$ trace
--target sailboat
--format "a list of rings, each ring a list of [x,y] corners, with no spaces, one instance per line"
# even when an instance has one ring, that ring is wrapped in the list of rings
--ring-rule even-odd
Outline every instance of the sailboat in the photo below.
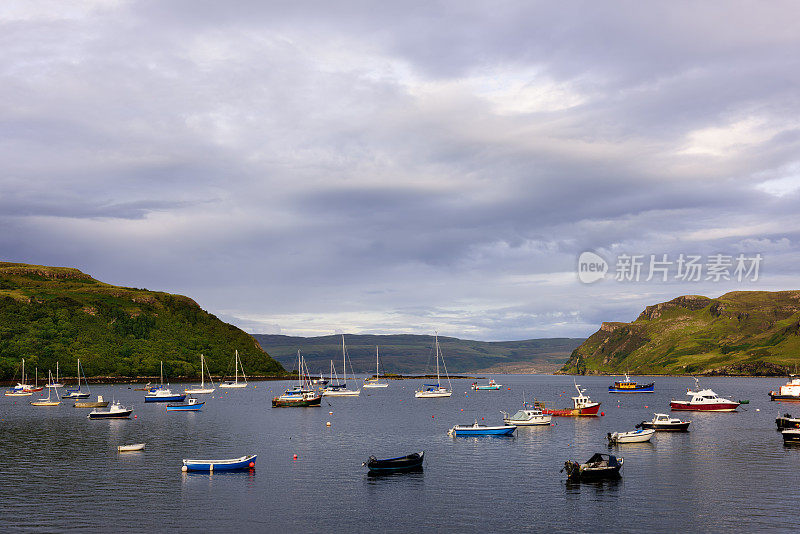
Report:
[[[323,391],[323,396],[359,396],[361,391],[360,389],[354,390],[348,390],[347,387],[346,368],[347,362],[347,353],[345,344],[344,335],[342,335],[343,368],[343,384],[339,384],[333,385],[329,384]],[[351,373],[352,371],[352,364],[351,366]]]
[[[17,385],[10,390],[5,391],[5,396],[28,396],[32,395],[33,391],[33,386],[26,384],[25,377],[25,361],[22,357],[22,373],[21,382],[17,383]]]
[[[58,406],[60,403],[60,399],[58,395],[58,391],[57,387],[48,388],[48,395],[46,399],[40,399],[30,402],[31,405],[36,406]],[[51,396],[53,389],[56,393],[57,400],[51,400]],[[48,370],[49,378],[48,383],[52,383],[52,373]]]
[[[29,391],[34,392],[38,392],[42,391],[45,387],[39,387],[38,384],[38,367],[36,367],[35,370],[35,384],[32,389],[30,387]]]
[[[56,374],[55,381],[49,380],[49,381],[46,387],[51,388],[57,388],[64,387],[62,383],[59,382],[59,363],[57,360],[57,369]]]
[[[388,382],[380,382],[379,377],[380,376],[379,369],[378,350],[378,346],[376,346],[376,374],[374,379],[366,379],[363,388],[384,388],[388,387]]]
[[[209,377],[211,382],[212,388],[206,388],[204,384],[204,357],[202,353],[200,357],[201,365],[201,384],[199,388],[187,388],[183,391],[186,393],[197,394],[204,394],[213,393],[215,390],[215,388],[209,371]]]
[[[160,382],[160,386],[152,389],[149,393],[146,394],[144,399],[145,403],[160,402],[182,402],[187,395],[179,393],[173,394],[169,388],[163,386],[163,361],[161,361]]]
[[[283,394],[272,399],[272,407],[305,407],[320,406],[322,395],[311,386],[304,359],[298,349],[298,385],[287,389]]]
[[[452,394],[452,387],[441,352],[438,341],[438,333],[435,333],[435,340],[436,363],[437,375],[437,383],[433,384],[423,384],[415,393],[415,398],[429,398],[450,397]],[[440,385],[440,367],[439,360],[441,359],[450,388],[449,390]]]
[[[82,369],[79,358],[77,362],[78,372],[78,385],[77,389],[66,389],[63,398],[66,399],[78,399],[89,398],[91,393],[88,386],[88,381],[83,373]],[[87,387],[87,391],[85,392],[81,391],[81,383],[80,381],[83,374],[84,381]]]
[[[235,350],[235,379],[232,383],[231,381],[226,381],[219,384],[219,388],[243,388],[247,387],[247,379],[245,374],[240,360],[238,354],[238,350]],[[243,379],[241,383],[238,377],[240,368],[241,368],[241,372]]]

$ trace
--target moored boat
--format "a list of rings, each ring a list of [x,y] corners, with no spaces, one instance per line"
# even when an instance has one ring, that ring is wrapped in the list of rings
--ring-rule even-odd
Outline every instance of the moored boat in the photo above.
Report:
[[[213,393],[215,389],[213,381],[209,371],[209,376],[211,384],[211,387],[206,387],[205,384],[204,379],[206,371],[204,367],[204,356],[202,353],[200,356],[201,368],[201,383],[200,387],[195,387],[185,388],[184,393],[191,394],[206,394]]]
[[[238,355],[238,348],[235,351],[235,359],[234,363],[235,373],[234,381],[224,381],[219,384],[219,388],[246,388],[248,384],[247,382],[247,378],[244,372],[243,366],[240,359]],[[241,368],[242,381],[240,381],[239,376],[239,371]]]
[[[654,393],[654,381],[647,384],[638,384],[630,379],[626,372],[624,380],[615,381],[613,385],[608,388],[609,393]]]
[[[52,388],[48,388],[48,393],[47,398],[35,400],[30,402],[31,405],[36,406],[48,407],[57,406],[61,403],[60,402],[57,386]],[[48,370],[49,379],[49,383],[53,383],[52,377],[52,373]],[[56,399],[52,401],[51,396],[53,391],[57,392],[56,393]]]
[[[408,471],[422,469],[424,457],[424,451],[405,456],[386,459],[379,459],[371,455],[367,462],[365,462],[361,465],[368,467],[370,473],[384,473]]]
[[[436,384],[423,384],[415,393],[415,398],[446,398],[452,396],[452,385],[449,378],[443,356],[440,349],[438,341],[438,331],[435,335],[435,344],[434,346],[436,362],[437,380]],[[450,389],[443,387],[440,383],[440,359],[442,366],[444,368]]]
[[[655,431],[654,429],[640,429],[632,431],[607,433],[607,438],[610,444],[641,443],[650,441]]]
[[[691,421],[683,421],[680,419],[671,417],[667,414],[659,413],[655,413],[653,419],[649,421],[643,421],[635,426],[638,428],[652,429],[658,431],[676,431],[680,432],[687,431]]]
[[[796,428],[800,428],[800,418],[791,416],[791,414],[787,413],[782,416],[776,417],[776,424],[778,429]]]
[[[323,390],[323,396],[338,396],[351,397],[360,396],[361,389],[348,389],[347,378],[347,363],[349,359],[346,348],[344,335],[342,333],[342,346],[343,368],[343,381],[340,383],[335,372],[335,368],[331,360],[331,375],[336,377],[337,384],[328,384]],[[350,363],[351,371],[352,376],[352,363]]]
[[[65,388],[65,392],[62,398],[65,399],[82,399],[89,398],[91,394],[88,384],[79,359],[78,358],[77,363],[78,374],[77,375],[78,381],[77,388]],[[85,382],[87,391],[82,391],[81,386],[81,376]]]
[[[203,460],[189,459],[183,459],[182,471],[202,471],[206,472],[244,470],[253,470],[255,466],[257,455],[247,455],[238,458],[230,459],[220,459],[216,460],[208,459]]]
[[[510,415],[506,412],[502,411],[504,424],[507,424],[519,426],[529,426],[550,425],[552,416],[543,414],[542,410],[537,407],[531,407],[526,403],[523,408],[512,415]]]
[[[493,426],[478,424],[476,420],[472,425],[456,425],[447,431],[450,436],[465,436],[488,435],[512,435],[517,427],[513,425]]]
[[[115,402],[106,410],[100,410],[96,409],[88,414],[88,418],[93,419],[116,419],[129,418],[133,411],[134,410],[122,406],[119,402]]]
[[[312,387],[308,378],[305,361],[298,349],[298,385],[285,390],[283,394],[272,399],[272,407],[316,407],[321,405],[322,395]]]
[[[704,389],[696,391],[687,390],[687,395],[691,397],[689,401],[681,400],[671,400],[670,405],[670,409],[678,411],[702,411],[731,412],[735,411],[740,404],[739,402],[725,398],[719,397],[712,389]]]
[[[117,447],[118,452],[129,452],[140,451],[145,448],[145,443],[139,443],[137,444],[121,445]]]
[[[784,444],[800,444],[800,429],[796,428],[792,429],[786,429],[781,431],[782,436],[783,438]]]
[[[783,401],[800,402],[800,378],[795,378],[780,387],[778,391],[770,391],[769,395],[772,401]]]
[[[166,402],[182,402],[186,398],[186,394],[174,393],[169,388],[164,386],[163,379],[163,360],[160,367],[160,386],[153,388],[145,395],[144,401],[145,403]]]
[[[388,388],[388,382],[381,382],[380,379],[379,363],[378,354],[378,346],[376,346],[376,374],[374,379],[372,378],[365,379],[363,386],[365,388]]]
[[[573,404],[573,408],[561,409],[549,409],[542,405],[542,412],[547,415],[558,416],[597,416],[601,403],[592,401],[589,396],[584,395],[586,389],[581,389],[580,385],[575,384],[578,395],[572,398]]]
[[[73,406],[76,408],[98,408],[107,407],[110,401],[105,401],[101,395],[98,394],[97,401],[79,402],[75,402]]]
[[[476,382],[471,385],[471,389],[476,390],[499,390],[502,386],[501,384],[497,384],[494,379],[490,379],[489,383],[481,385]]]
[[[165,408],[167,412],[168,411],[199,411],[206,402],[198,402],[198,399],[194,398],[189,398],[186,403],[178,404],[167,404]]]
[[[567,471],[567,479],[570,481],[593,480],[608,478],[619,478],[621,469],[623,464],[623,458],[618,458],[613,455],[599,453],[595,453],[591,458],[584,463],[580,464],[575,461],[566,461],[562,471]]]

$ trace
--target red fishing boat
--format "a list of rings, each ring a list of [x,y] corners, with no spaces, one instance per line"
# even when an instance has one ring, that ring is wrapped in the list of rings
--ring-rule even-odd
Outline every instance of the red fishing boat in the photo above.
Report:
[[[707,411],[730,412],[735,411],[740,404],[739,402],[720,397],[711,389],[705,389],[696,391],[687,390],[687,395],[692,397],[687,401],[671,400],[670,404],[671,410],[698,411]]]
[[[578,396],[572,397],[573,407],[565,409],[548,409],[542,406],[542,413],[546,415],[559,416],[597,416],[601,403],[591,401],[588,395],[584,395],[585,389],[581,389],[580,385],[574,384],[578,392]]]

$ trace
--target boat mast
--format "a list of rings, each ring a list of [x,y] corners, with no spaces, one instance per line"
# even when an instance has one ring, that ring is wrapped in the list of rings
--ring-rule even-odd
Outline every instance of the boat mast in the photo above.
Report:
[[[239,384],[238,383],[238,370],[239,362],[238,353],[238,349],[235,349],[235,383]]]
[[[376,344],[376,381],[380,380],[379,379],[379,368],[378,351],[378,347]]]
[[[203,355],[201,352],[201,389],[205,388],[204,387],[204,376]]]
[[[346,375],[346,360],[345,343],[344,336],[342,333],[342,341],[343,363],[343,379],[346,387],[347,384]]]
[[[436,356],[437,378],[437,387],[441,387],[439,382],[440,382],[439,358],[439,356],[438,332],[435,332],[435,348]]]

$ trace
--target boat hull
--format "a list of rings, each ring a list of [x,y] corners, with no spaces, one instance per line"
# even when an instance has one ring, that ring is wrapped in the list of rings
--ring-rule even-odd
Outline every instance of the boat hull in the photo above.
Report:
[[[353,397],[360,395],[360,390],[334,390],[330,391],[328,390],[323,390],[322,395],[325,396]]]
[[[781,432],[783,438],[784,444],[800,444],[800,429],[788,429]]]
[[[246,388],[248,384],[246,383],[231,383],[225,384],[227,383],[223,383],[218,386],[221,388]]]
[[[369,384],[371,383],[366,383],[361,387],[366,388],[386,388],[388,387],[388,383],[377,383]]]
[[[31,401],[30,404],[34,406],[57,406],[61,403],[58,401],[38,400],[40,401]]]
[[[418,391],[414,393],[416,398],[443,398],[450,397],[453,393],[449,391]]]
[[[649,442],[656,431],[652,429],[648,429],[644,430],[640,430],[632,432],[618,433],[608,433],[608,439],[610,443],[615,444],[638,443]]]
[[[498,390],[502,387],[499,385],[495,386],[477,386],[472,389],[476,390]]]
[[[272,407],[317,407],[321,405],[321,397],[318,397],[310,399],[282,399],[278,397],[272,398]]]
[[[653,383],[638,385],[638,384],[633,387],[623,387],[609,386],[608,391],[610,393],[654,393],[654,381]]]
[[[593,405],[585,406],[579,409],[542,409],[543,414],[548,415],[562,417],[594,416],[598,415],[601,403],[593,403]]]
[[[515,431],[517,427],[512,425],[513,426],[493,427],[475,428],[471,426],[467,427],[462,427],[456,426],[451,431],[452,436],[477,436],[488,435],[503,436],[512,435]]]
[[[110,412],[98,412],[96,413],[92,412],[87,416],[91,419],[128,419],[132,413],[132,409],[128,410],[124,410],[119,412],[108,413]]]
[[[650,421],[641,422],[641,426],[646,429],[652,429],[658,431],[666,431],[683,432],[687,431],[691,421],[687,421],[679,423],[653,423]]]
[[[186,394],[174,394],[176,395],[162,396],[145,396],[145,403],[170,402],[182,402],[186,398]]]
[[[216,388],[198,388],[196,389],[185,389],[184,392],[188,394],[209,394],[214,392]]]
[[[93,401],[91,402],[77,402],[72,405],[76,408],[103,408],[108,406],[109,401]]]
[[[784,415],[776,418],[776,424],[778,429],[800,428],[800,418],[794,418],[788,413]]]
[[[771,390],[770,395],[770,401],[796,402],[800,402],[800,395],[781,395]]]
[[[228,471],[249,470],[254,469],[257,457],[257,455],[252,455],[239,458],[226,460],[199,460],[183,459],[183,471],[189,471],[213,472],[224,471]]]
[[[539,417],[527,420],[503,419],[504,423],[509,425],[520,426],[546,426],[551,425],[551,416],[547,416]]]
[[[64,399],[83,399],[88,398],[90,397],[90,393],[75,392],[67,392],[61,397]]]
[[[123,445],[117,447],[118,452],[131,452],[140,451],[145,448],[145,443],[141,443],[137,444]]]
[[[205,402],[188,405],[168,405],[165,407],[166,411],[200,411]]]
[[[372,456],[364,465],[369,468],[370,473],[392,473],[422,469],[424,458],[424,451],[402,457],[387,459],[378,459]]]
[[[699,411],[722,412],[731,412],[736,411],[740,403],[736,402],[706,403],[693,403],[689,401],[673,401],[669,402],[671,410],[678,411]]]
[[[31,396],[33,392],[24,392],[6,391],[4,396],[16,397],[27,396]]]

